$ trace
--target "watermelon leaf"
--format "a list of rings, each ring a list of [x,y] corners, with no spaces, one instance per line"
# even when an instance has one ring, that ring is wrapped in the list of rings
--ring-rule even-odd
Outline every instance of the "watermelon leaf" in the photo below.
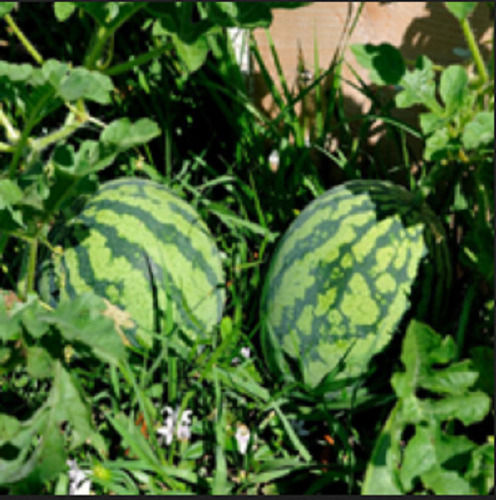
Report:
[[[100,140],[104,145],[110,145],[120,152],[125,150],[145,143],[160,135],[160,130],[158,126],[154,121],[147,118],[143,118],[133,123],[127,118],[121,118],[110,123],[101,133]]]
[[[381,85],[395,85],[399,83],[405,72],[405,63],[399,50],[387,43],[378,45],[370,44],[352,44],[350,48],[359,64],[370,71],[369,75],[371,82]]]
[[[484,392],[471,390],[478,375],[473,369],[471,360],[465,360],[440,368],[438,364],[446,364],[455,358],[456,350],[452,337],[443,338],[427,325],[411,320],[403,343],[401,357],[406,371],[394,373],[391,382],[398,400],[377,440],[366,470],[361,494],[403,494],[413,492],[416,480],[420,480],[425,489],[430,489],[436,494],[488,494],[494,482],[494,476],[481,478],[477,473],[472,474],[474,452],[478,456],[476,450],[486,449],[488,445],[478,445],[462,434],[453,435],[444,422],[457,418],[466,426],[481,421],[490,411],[490,399]],[[407,425],[414,425],[414,434],[408,441],[401,455],[398,444],[402,438]],[[438,398],[424,398],[418,395],[419,388],[426,388]],[[456,462],[456,471],[452,468]]]
[[[468,17],[469,15],[474,9],[477,5],[477,2],[444,2],[445,7],[460,21]]]
[[[2,2],[0,5],[0,16],[2,16],[2,17],[10,12],[15,6],[17,2]]]
[[[76,2],[54,2],[53,6],[56,19],[60,22],[66,21],[73,13],[77,6]]]
[[[62,300],[52,314],[46,313],[41,317],[47,322],[56,325],[65,339],[70,342],[80,342],[88,346],[100,360],[113,364],[117,364],[126,357],[125,346],[116,331],[112,320],[102,314],[105,307],[103,300],[99,297],[91,293],[84,293],[72,300]]]

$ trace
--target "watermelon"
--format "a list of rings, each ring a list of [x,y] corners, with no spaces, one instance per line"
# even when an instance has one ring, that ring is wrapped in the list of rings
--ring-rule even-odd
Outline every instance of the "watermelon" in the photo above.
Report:
[[[428,207],[402,187],[386,182],[371,180],[356,180],[347,182],[326,192],[309,204],[292,223],[280,241],[269,266],[261,299],[262,347],[269,366],[291,375],[289,358],[293,360],[308,386],[315,386],[343,360],[342,368],[336,378],[355,377],[364,373],[371,358],[388,344],[399,322],[409,306],[409,295],[419,271],[419,265],[435,246],[445,242],[441,227]]]
[[[164,318],[172,316],[173,321],[192,342],[206,337],[221,318],[224,300],[224,280],[220,254],[207,227],[193,208],[167,188],[152,181],[133,178],[124,178],[104,183],[77,217],[63,233],[63,254],[54,267],[56,272],[60,297],[73,297],[84,292],[91,291],[105,298],[113,305],[125,310],[133,320],[134,326],[127,331],[129,339],[150,348],[153,333],[159,333],[164,327]],[[44,286],[54,290],[53,284]]]

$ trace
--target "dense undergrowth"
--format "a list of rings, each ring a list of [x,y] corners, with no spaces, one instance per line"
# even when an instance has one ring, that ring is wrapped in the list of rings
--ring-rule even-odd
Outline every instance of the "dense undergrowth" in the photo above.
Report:
[[[3,2],[0,7],[4,40],[0,52],[0,492],[64,494],[88,488],[97,494],[211,493],[215,494],[382,493],[488,494],[494,489],[493,390],[493,240],[494,47],[491,61],[483,61],[470,29],[469,16],[476,3],[462,2],[447,4],[446,15],[458,18],[471,58],[446,68],[435,66],[425,55],[410,63],[391,45],[357,45],[352,48],[357,63],[369,69],[372,86],[362,84],[361,91],[371,99],[368,113],[349,117],[343,105],[342,52],[338,52],[330,67],[322,71],[315,57],[312,80],[293,91],[283,79],[281,88],[271,79],[253,39],[250,49],[281,112],[272,119],[254,107],[225,28],[269,26],[273,7],[299,8],[299,3],[92,3],[18,4]],[[260,293],[275,246],[299,211],[327,189],[351,179],[385,179],[404,186],[432,208],[445,230],[451,282],[440,297],[407,312],[387,349],[374,357],[363,376],[345,384],[332,373],[317,387],[276,377],[261,351]],[[126,348],[116,333],[126,323],[113,306],[90,294],[51,306],[38,296],[40,263],[61,253],[51,237],[58,226],[74,218],[102,182],[123,176],[147,178],[167,186],[197,209],[209,228],[224,258],[226,302],[222,320],[208,341],[182,351],[169,339],[175,328],[165,320],[167,334],[155,335],[152,350]],[[387,165],[367,142],[378,116],[400,160]],[[316,102],[316,116],[310,125],[296,115],[295,106],[310,95]],[[394,118],[394,110],[419,105],[417,129]],[[423,143],[419,157],[406,147],[409,134]],[[411,304],[422,304],[422,286],[413,289]]]

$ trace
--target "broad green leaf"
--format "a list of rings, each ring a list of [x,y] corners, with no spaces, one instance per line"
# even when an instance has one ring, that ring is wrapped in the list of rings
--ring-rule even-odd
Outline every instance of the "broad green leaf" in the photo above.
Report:
[[[155,122],[147,118],[138,119],[134,124],[127,118],[122,118],[112,122],[105,128],[100,137],[102,143],[114,146],[121,151],[143,144],[149,141],[160,134],[160,130]]]
[[[46,81],[51,84],[54,88],[58,88],[63,77],[67,75],[70,70],[69,65],[54,59],[49,59],[43,63],[43,65],[41,68],[41,73]],[[58,2],[53,5],[62,5]]]
[[[409,491],[412,487],[413,479],[421,474],[430,470],[437,463],[434,443],[432,439],[432,428],[421,426],[416,426],[416,431],[414,436],[409,441],[404,450],[403,459],[399,475],[405,491]]]
[[[113,85],[111,79],[107,76],[95,71],[90,71],[85,68],[80,67],[72,70],[65,76],[61,79],[60,84],[57,89],[59,96],[63,99],[69,101],[74,101],[83,98],[102,104],[106,104],[110,103],[110,93],[113,89]]]
[[[444,2],[444,4],[449,11],[459,20],[462,20],[469,16],[469,14],[473,11],[477,4],[477,2]]]
[[[205,4],[208,10],[208,18],[218,25],[227,27],[236,26],[244,28],[269,27],[272,20],[272,16],[268,2],[261,2],[257,3],[251,2],[209,2]]]
[[[0,179],[0,209],[19,203],[23,198],[23,193],[16,182],[12,180],[8,179]]]
[[[457,472],[444,469],[438,466],[422,474],[421,478],[425,488],[432,490],[437,495],[469,495],[473,493],[469,483],[458,474]]]
[[[399,495],[404,493],[397,473],[401,457],[399,443],[401,439],[402,427],[399,412],[399,407],[397,404],[391,412],[382,430],[375,442],[373,450],[366,469],[361,491],[361,495]]]
[[[0,295],[0,340],[6,342],[12,340],[16,340],[20,337],[21,333],[20,319],[19,316],[11,317],[7,311],[5,303],[1,294]]]
[[[446,119],[443,118],[434,113],[430,112],[420,113],[419,117],[420,121],[420,125],[422,132],[426,135],[430,134],[436,130],[442,127],[446,124]]]
[[[19,421],[20,425],[18,432],[9,439],[9,444],[19,449],[19,454],[13,460],[4,460],[0,459],[0,484],[6,484],[13,483],[24,480],[30,476],[29,481],[39,483],[40,481],[39,475],[36,471],[40,457],[43,453],[43,448],[45,441],[50,447],[50,442],[43,439],[39,440],[37,448],[32,453],[33,438],[37,435],[43,435],[47,427],[48,419],[47,405],[43,405],[31,418],[27,420]],[[60,437],[61,435],[59,428],[55,426]]]
[[[7,14],[15,7],[16,3],[17,2],[3,2],[1,3],[0,4],[0,16],[2,16],[2,17]]]
[[[0,61],[0,77],[3,76],[14,82],[26,81],[31,77],[34,71],[34,67],[32,65],[25,63],[19,64],[9,63],[5,61]]]
[[[436,393],[443,394],[460,394],[464,392],[473,385],[479,376],[478,372],[474,369],[470,360],[466,360],[455,364],[452,364],[446,368],[442,369],[430,370],[431,372],[419,378],[418,386]]]
[[[436,452],[437,463],[443,465],[447,462],[451,462],[453,458],[467,453],[474,449],[478,445],[463,435],[452,435],[442,431],[440,426],[438,425],[436,429],[436,433],[431,436]]]
[[[444,156],[450,139],[449,133],[447,128],[442,128],[437,130],[427,139],[423,155],[425,160],[430,161]]]
[[[184,42],[177,36],[173,34],[172,38],[173,42],[181,61],[186,67],[187,73],[192,73],[201,67],[206,60],[209,50],[209,46],[205,37],[199,37],[194,41],[188,43]]]
[[[75,162],[75,154],[73,145],[63,144],[57,144],[55,147],[51,156],[51,159],[55,166],[65,170],[73,170]]]
[[[36,346],[27,347],[27,360],[26,369],[29,375],[39,379],[52,377],[53,371],[53,359],[44,348]]]
[[[39,483],[40,487],[43,482],[51,480],[58,476],[59,473],[66,469],[66,463],[67,455],[64,446],[64,438],[59,426],[56,421],[49,420],[43,432],[39,447],[35,450],[36,463],[33,469],[25,480],[28,484],[30,483],[34,484]]]
[[[441,338],[436,332],[426,325],[413,319],[409,324],[403,342],[400,359],[405,367],[405,373],[395,373],[392,380],[394,390],[399,398],[407,398],[414,394],[419,379],[422,375],[428,363],[428,357],[427,353],[441,345]]]
[[[76,154],[75,161],[75,167],[74,174],[80,177],[83,177],[103,169],[112,164],[119,151],[116,145],[109,144],[104,144],[100,142],[92,140],[86,140],[81,144],[79,149]]]
[[[92,445],[102,455],[106,453],[104,440],[94,430],[91,423],[91,414],[87,406],[83,401],[80,393],[75,384],[71,376],[58,360],[54,365],[54,379],[52,388],[47,402],[50,407],[50,418],[59,424],[67,421],[71,426],[72,433],[71,448],[79,446],[86,442]]]
[[[444,420],[459,419],[465,425],[470,425],[483,419],[487,414],[490,408],[491,399],[485,393],[477,391],[458,396],[451,396],[438,400],[426,400],[422,401],[422,406],[425,413],[430,413],[434,419]]]
[[[495,136],[494,129],[494,112],[483,111],[476,114],[472,120],[466,125],[462,134],[462,143],[466,149],[474,149],[485,144],[489,144],[493,141]]]
[[[494,443],[487,443],[476,448],[472,453],[465,477],[476,489],[476,493],[480,495],[489,495],[494,485],[494,467],[495,463]]]
[[[238,11],[236,18],[236,25],[240,27],[250,29],[250,28],[263,27],[268,28],[272,22],[273,17],[272,16],[271,10],[275,5],[269,5],[269,2],[236,2]],[[288,2],[280,2],[279,7],[283,4],[290,5]]]
[[[72,14],[76,8],[77,4],[74,2],[56,2],[53,4],[55,16],[59,22],[63,22],[69,18]]]
[[[446,107],[447,114],[450,115],[459,110],[463,103],[468,90],[468,76],[466,71],[462,66],[456,65],[452,65],[443,70],[441,76],[439,89],[440,95]]]
[[[352,52],[360,65],[370,71],[369,75],[371,82],[381,85],[394,85],[398,84],[405,73],[405,64],[402,56],[398,49],[387,43],[378,45],[368,44],[355,44],[350,46]]]
[[[395,100],[397,108],[402,108],[409,107],[415,104],[423,104],[433,112],[438,113],[441,111],[440,107],[435,98],[435,91],[434,72],[432,68],[432,63],[427,56],[422,56],[417,59],[416,68],[412,71],[407,71],[401,79],[399,85],[403,88],[396,96]]]
[[[57,326],[63,337],[71,343],[77,341],[90,347],[94,354],[103,361],[116,364],[126,356],[125,347],[115,328],[111,319],[103,315],[104,303],[99,297],[89,293],[85,293],[72,300],[61,301],[53,312],[44,316],[46,321]]]
[[[49,326],[46,322],[40,320],[40,316],[47,312],[46,311],[39,302],[36,296],[33,293],[31,301],[22,311],[21,318],[22,323],[30,335],[37,339],[47,333]]]
[[[206,6],[209,18],[211,18],[213,22],[222,23],[232,23],[236,18],[239,14],[239,4],[235,2],[208,2]]]

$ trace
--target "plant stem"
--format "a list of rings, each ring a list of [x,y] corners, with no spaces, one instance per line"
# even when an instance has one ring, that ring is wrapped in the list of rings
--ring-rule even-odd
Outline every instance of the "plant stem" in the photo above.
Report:
[[[3,111],[0,105],[0,124],[5,130],[8,141],[14,144],[18,141],[20,136],[20,132],[10,123],[10,121]]]
[[[5,14],[4,18],[22,44],[23,44],[26,49],[33,58],[39,65],[43,64],[43,59],[39,52],[35,48],[27,38],[22,31],[17,25],[13,19],[10,14]]]
[[[58,130],[41,138],[32,141],[31,146],[32,150],[38,152],[42,150],[51,144],[62,140],[71,135],[87,121],[86,119],[74,121],[73,122],[74,115],[70,113],[66,124]]]
[[[9,153],[15,151],[15,147],[12,146],[3,142],[0,142],[0,153]]]
[[[98,58],[109,36],[111,36],[111,32],[104,26],[100,26],[97,30],[95,34],[94,41],[90,50],[85,58],[84,66],[90,69],[93,69]]]
[[[92,41],[91,47],[84,60],[84,66],[89,69],[94,69],[96,62],[100,56],[103,49],[109,37],[113,36],[117,29],[139,10],[143,8],[147,4],[138,2],[134,4],[134,8],[130,10],[116,21],[108,26],[99,26]],[[106,62],[109,64],[110,60]]]
[[[118,64],[111,67],[103,71],[103,73],[109,76],[112,76],[123,73],[132,69],[136,67],[144,64],[160,55],[168,49],[167,44],[160,47],[145,53],[139,55],[135,57],[131,60],[124,63]]]
[[[28,266],[26,286],[26,296],[34,290],[34,281],[36,269],[37,254],[38,248],[38,238],[33,238],[30,243],[29,254]]]
[[[473,58],[481,79],[481,83],[486,83],[489,79],[487,71],[478,46],[471,28],[467,18],[460,20],[460,24],[468,46]]]
[[[15,152],[9,167],[9,177],[12,177],[17,167],[25,146],[28,141],[30,133],[32,129],[40,119],[39,115],[47,100],[52,96],[53,90],[49,89],[47,92],[40,96],[23,130],[19,141],[16,146]]]

